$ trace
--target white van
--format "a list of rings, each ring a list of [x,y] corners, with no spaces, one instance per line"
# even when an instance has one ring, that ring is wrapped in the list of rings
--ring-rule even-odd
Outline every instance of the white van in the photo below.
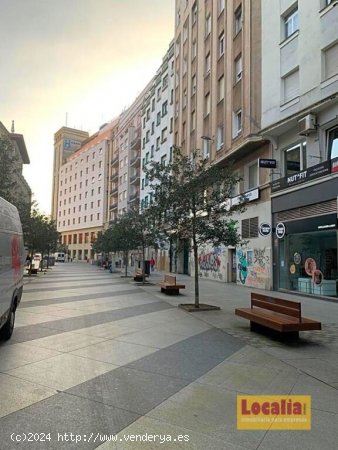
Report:
[[[13,332],[15,319],[15,312],[21,300],[23,287],[24,255],[23,237],[21,224],[18,212],[15,206],[0,197],[0,338],[7,340],[10,338]]]
[[[61,252],[57,252],[56,254],[55,252],[55,261],[58,262],[65,262],[65,253]]]

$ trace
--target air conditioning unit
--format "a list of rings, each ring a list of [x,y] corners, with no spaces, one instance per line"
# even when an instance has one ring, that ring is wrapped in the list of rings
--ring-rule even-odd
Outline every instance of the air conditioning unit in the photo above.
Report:
[[[316,116],[313,114],[308,114],[308,115],[304,117],[298,121],[299,125],[299,134],[305,136],[306,136],[317,131],[316,122]]]

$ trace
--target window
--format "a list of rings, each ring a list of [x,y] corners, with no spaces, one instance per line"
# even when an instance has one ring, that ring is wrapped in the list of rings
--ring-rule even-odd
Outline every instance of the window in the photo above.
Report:
[[[223,75],[219,78],[218,83],[218,101],[220,101],[224,99],[224,88],[225,84],[224,77]]]
[[[237,137],[240,133],[242,129],[242,111],[240,110],[234,113],[233,128],[233,136],[234,138]]]
[[[203,158],[207,159],[208,158],[210,157],[210,140],[208,139],[203,139]]]
[[[157,137],[156,142],[156,150],[159,150],[160,148],[160,137]]]
[[[192,41],[191,54],[191,59],[194,60],[194,59],[197,55],[197,41],[195,40]]]
[[[224,32],[222,32],[222,33],[219,37],[219,57],[220,57],[224,54],[225,48],[225,39]]]
[[[220,15],[225,8],[225,0],[218,0],[218,12]]]
[[[290,13],[284,17],[284,24],[285,40],[299,29],[298,14],[298,8],[296,8]]]
[[[151,111],[154,111],[155,109],[155,100],[153,97],[151,105]]]
[[[205,116],[209,114],[210,112],[210,93],[206,94],[205,98],[204,113]]]
[[[154,130],[155,124],[156,123],[152,122],[151,127],[151,134],[153,135],[154,134]]]
[[[166,89],[168,85],[168,75],[165,75],[162,81],[162,90]]]
[[[338,74],[338,42],[337,42],[323,52],[323,57],[324,55],[323,62],[324,65],[323,70],[323,79],[326,80]]]
[[[161,121],[161,113],[159,112],[158,111],[157,116],[156,125],[159,125]]]
[[[192,132],[195,128],[196,118],[196,114],[195,109],[193,112],[192,110],[191,117],[191,130]]]
[[[258,185],[258,166],[256,161],[255,163],[249,166],[248,169],[248,188],[249,190],[257,187]]]
[[[153,158],[154,156],[154,145],[152,145],[151,148],[150,157]]]
[[[166,141],[167,139],[167,127],[163,129],[161,133],[161,141],[162,143]]]
[[[235,63],[235,83],[242,79],[242,59],[241,54],[240,56],[236,58]]]
[[[297,70],[289,74],[282,79],[283,86],[283,102],[285,103],[292,100],[299,96],[299,71],[297,68]]]
[[[206,17],[205,26],[205,37],[207,37],[211,32],[211,16],[210,14]]]
[[[194,3],[193,7],[192,8],[192,24],[195,24],[197,20],[197,16],[198,12],[197,3]]]
[[[236,35],[241,31],[242,27],[242,6],[240,5],[235,12],[234,16],[235,22],[234,26],[235,30],[235,35]]]
[[[205,74],[209,74],[210,73],[211,65],[211,57],[210,52],[206,55],[205,62]]]
[[[193,75],[192,78],[191,87],[192,93],[191,91],[192,95],[195,94],[196,90],[196,75]]]
[[[187,40],[188,36],[188,31],[186,23],[183,28],[183,43]]]
[[[160,86],[157,90],[157,100],[158,102],[161,98],[161,88]]]
[[[306,142],[303,142],[292,147],[286,150],[284,154],[285,160],[284,164],[285,172],[285,176],[290,176],[303,170],[306,168]]]
[[[165,101],[162,105],[162,117],[166,115],[168,112],[168,101]]]
[[[164,166],[166,165],[166,155],[163,155],[161,158],[161,165]]]
[[[338,158],[338,127],[336,127],[328,132],[328,153],[329,159],[333,159]]]
[[[243,239],[257,238],[258,236],[258,217],[255,217],[251,218],[242,220],[241,225],[242,232],[241,235]]]
[[[149,107],[146,111],[146,120],[148,121],[150,117],[150,109]]]
[[[150,138],[150,131],[149,129],[146,133],[146,143],[149,142]]]
[[[187,105],[187,90],[186,87],[183,91],[183,95],[182,108],[185,108]]]
[[[219,150],[223,147],[224,143],[224,127],[223,125],[219,125],[217,128],[217,143],[216,141],[217,146],[217,150]]]

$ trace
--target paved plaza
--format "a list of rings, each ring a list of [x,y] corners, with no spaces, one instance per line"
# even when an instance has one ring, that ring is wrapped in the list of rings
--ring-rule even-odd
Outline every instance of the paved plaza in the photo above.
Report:
[[[249,305],[250,292],[247,288],[201,279],[201,302],[221,306],[221,311],[190,313],[177,308],[178,303],[193,302],[193,278],[181,275],[177,278],[187,286],[180,296],[168,296],[161,294],[159,286],[162,274],[154,272],[146,286],[85,263],[66,263],[56,265],[44,274],[25,279],[24,297],[17,312],[16,327],[11,342],[0,344],[0,449],[151,449],[166,449],[226,449],[312,449],[331,450],[336,447],[338,419],[338,303],[318,299],[282,294],[278,297],[302,301],[303,316],[323,321],[323,331],[302,332],[299,341],[286,343],[249,331],[249,322],[234,315],[235,308]],[[312,399],[312,429],[308,431],[237,431],[236,402],[238,394],[263,395],[310,395]],[[144,442],[136,441],[136,436],[143,436]],[[111,435],[116,441],[105,441]]]

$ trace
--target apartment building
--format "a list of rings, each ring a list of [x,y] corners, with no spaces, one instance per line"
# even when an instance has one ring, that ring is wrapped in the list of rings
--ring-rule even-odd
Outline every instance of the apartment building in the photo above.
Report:
[[[140,209],[142,210],[148,207],[152,202],[152,198],[153,194],[146,176],[144,170],[148,163],[155,162],[159,162],[165,165],[171,160],[172,156],[173,141],[174,101],[174,72],[175,74],[174,65],[175,61],[174,54],[174,42],[172,41],[153,80],[152,84],[145,98],[142,111],[142,130],[141,134],[142,144],[141,154],[140,201]],[[156,265],[159,270],[170,270],[169,251],[169,243],[165,241],[159,243],[159,248],[156,254],[152,253],[149,257],[156,256]]]
[[[12,143],[13,147],[13,159],[14,169],[12,175],[15,188],[12,194],[16,200],[15,204],[23,203],[24,204],[30,205],[31,201],[32,193],[30,187],[24,177],[22,172],[24,164],[30,164],[30,161],[25,142],[23,135],[15,132],[14,125],[14,121],[12,121],[11,133],[8,131],[4,125],[0,122],[0,134],[7,136]]]
[[[261,0],[216,0],[196,1],[176,0],[174,122],[174,144],[180,147],[188,154],[198,148],[204,158],[208,158],[211,164],[233,164],[233,170],[243,178],[234,189],[232,202],[239,202],[239,194],[246,194],[249,201],[246,212],[236,218],[239,224],[239,230],[246,243],[236,248],[213,248],[206,246],[200,249],[199,259],[200,273],[202,277],[249,286],[269,289],[272,283],[271,274],[271,235],[264,236],[259,233],[259,225],[271,222],[269,171],[259,168],[258,158],[270,158],[271,148],[268,139],[261,136]],[[182,251],[178,256],[178,271],[190,272],[191,262],[188,251]]]
[[[81,147],[69,156],[66,161],[59,169],[59,176],[57,214],[57,228],[61,235],[62,244],[67,245],[69,257],[81,261],[95,258],[91,245],[95,241],[98,232],[103,230],[107,222],[108,208],[109,168],[110,164],[109,159],[113,131],[116,125],[116,120],[110,123],[103,125],[99,131],[82,143]]]
[[[262,2],[262,117],[263,135],[269,137],[273,148],[273,156],[277,161],[277,168],[273,174],[271,199],[273,226],[276,230],[273,241],[274,288],[292,290],[320,296],[337,297],[337,207],[338,185],[338,2],[327,0],[272,0]]]
[[[54,153],[53,170],[52,193],[52,197],[51,216],[54,221],[57,222],[58,214],[59,194],[59,179],[60,169],[70,155],[76,151],[89,136],[88,132],[66,127],[61,127],[54,135]]]
[[[149,92],[150,82],[138,96],[130,107],[121,113],[118,126],[114,131],[112,139],[112,150],[110,158],[110,191],[109,214],[109,220],[112,221],[132,207],[138,207],[139,203],[140,187],[140,168],[141,146],[141,123],[142,107],[146,93]]]

